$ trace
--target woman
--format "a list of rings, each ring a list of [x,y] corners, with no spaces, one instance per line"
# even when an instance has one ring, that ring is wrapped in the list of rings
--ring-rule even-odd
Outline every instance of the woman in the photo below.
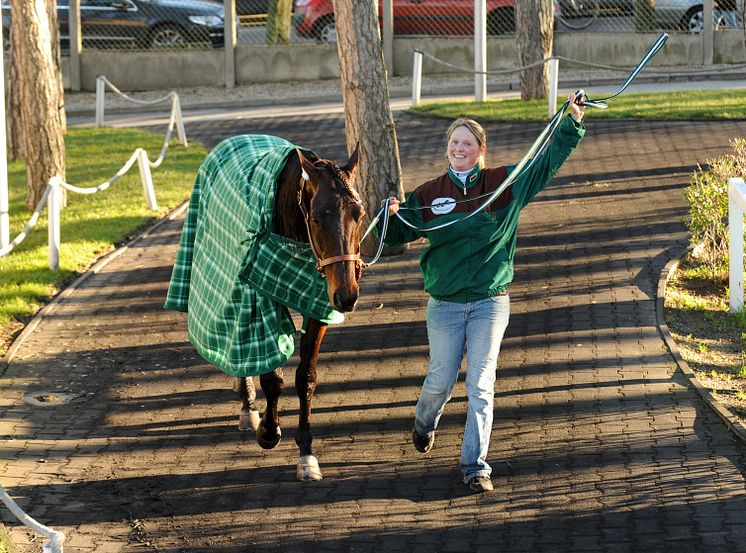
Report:
[[[575,94],[570,94],[569,116],[562,121],[550,145],[532,167],[519,178],[481,213],[467,220],[442,229],[428,232],[412,230],[396,218],[391,219],[385,241],[388,246],[396,246],[426,236],[430,242],[419,258],[425,287],[429,295],[426,315],[430,356],[428,371],[417,403],[412,440],[417,450],[425,454],[432,448],[438,423],[456,381],[464,352],[467,358],[466,380],[468,407],[460,463],[464,483],[474,492],[492,491],[491,468],[486,461],[493,419],[494,386],[498,354],[509,317],[508,286],[512,280],[519,213],[535,195],[545,188],[583,137],[585,130],[582,120],[585,108],[575,103]],[[392,216],[402,209],[402,216],[417,227],[431,226],[463,217],[484,202],[478,196],[494,191],[507,177],[512,167],[484,168],[486,137],[483,128],[473,120],[461,118],[453,122],[447,132],[447,155],[449,166],[446,173],[421,185],[401,203],[395,198],[390,200],[389,212]]]

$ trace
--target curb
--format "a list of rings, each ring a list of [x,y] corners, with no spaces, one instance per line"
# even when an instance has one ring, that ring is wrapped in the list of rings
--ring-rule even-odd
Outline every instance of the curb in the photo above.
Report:
[[[667,283],[678,267],[681,261],[691,248],[686,248],[684,252],[667,263],[661,273],[658,284],[656,303],[656,320],[659,331],[669,351],[682,374],[687,378],[688,382],[741,442],[746,443],[746,428],[731,411],[718,401],[711,391],[700,382],[694,372],[683,358],[665,322],[664,313],[665,292]]]
[[[18,350],[39,324],[61,301],[69,296],[87,280],[92,276],[96,274],[109,263],[124,253],[132,246],[147,237],[155,230],[178,217],[188,208],[189,199],[185,201],[125,244],[100,258],[93,266],[67,286],[61,292],[55,296],[43,307],[39,310],[12,343],[4,356],[0,361],[0,376],[4,374]]]

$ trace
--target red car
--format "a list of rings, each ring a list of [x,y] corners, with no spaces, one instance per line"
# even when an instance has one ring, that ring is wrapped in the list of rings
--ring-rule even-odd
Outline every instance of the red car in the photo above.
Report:
[[[474,0],[393,0],[394,35],[473,35],[474,15]],[[301,36],[316,39],[322,42],[336,42],[336,29],[334,20],[332,0],[296,0],[293,22],[297,33]],[[515,0],[487,0],[487,33],[493,35],[515,32],[514,14]],[[379,19],[383,11],[379,0]]]

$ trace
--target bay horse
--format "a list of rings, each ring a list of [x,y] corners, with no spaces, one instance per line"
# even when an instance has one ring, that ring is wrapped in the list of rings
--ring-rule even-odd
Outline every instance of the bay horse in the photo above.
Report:
[[[353,183],[358,163],[359,144],[343,167],[333,161],[320,158],[312,151],[297,149],[297,155],[289,155],[286,164],[278,176],[274,209],[274,232],[296,241],[309,243],[318,261],[317,268],[325,277],[329,302],[339,312],[350,312],[355,308],[359,293],[358,281],[362,276],[363,263],[360,257],[360,236],[365,210]],[[300,455],[297,470],[297,478],[303,481],[320,480],[322,476],[317,460],[313,453],[310,421],[312,401],[317,384],[317,364],[320,348],[327,329],[326,323],[304,316],[300,345],[300,361],[295,373],[295,384],[300,404],[298,427],[295,439]],[[254,406],[254,394],[252,377],[234,377],[234,389],[238,392],[241,404],[239,426],[241,430],[255,429],[257,442],[262,448],[271,449],[279,443],[281,436],[278,401],[284,387],[281,369],[259,375],[260,384],[266,399],[266,408],[260,417]]]

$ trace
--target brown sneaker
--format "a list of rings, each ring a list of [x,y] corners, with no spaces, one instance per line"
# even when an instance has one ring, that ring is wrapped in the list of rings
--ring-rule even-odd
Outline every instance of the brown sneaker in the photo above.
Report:
[[[478,475],[473,477],[468,481],[468,485],[470,490],[475,493],[481,493],[491,491],[493,491],[494,487],[489,477],[481,475]]]
[[[435,431],[432,432],[429,437],[421,434],[413,427],[412,436],[412,441],[415,448],[421,453],[427,453],[432,447],[434,443]]]

